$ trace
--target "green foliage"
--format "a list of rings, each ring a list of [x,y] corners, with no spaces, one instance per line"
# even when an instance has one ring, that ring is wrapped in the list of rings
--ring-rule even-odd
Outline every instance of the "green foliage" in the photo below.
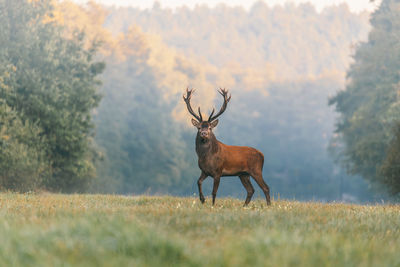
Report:
[[[5,266],[222,266],[398,266],[400,262],[398,255],[400,234],[398,223],[400,219],[400,207],[396,205],[367,205],[323,204],[314,202],[304,203],[292,201],[273,201],[272,206],[267,208],[263,199],[253,201],[248,208],[242,208],[243,200],[219,199],[213,208],[208,198],[204,206],[195,198],[153,197],[131,197],[104,195],[0,194],[1,211],[0,216],[0,235],[2,239],[0,246],[0,265]]]
[[[44,151],[46,145],[42,137],[40,137],[40,128],[36,125],[27,121],[22,121],[16,112],[4,104],[0,104],[0,189],[8,189],[20,191],[26,191],[33,190],[40,188],[50,169],[49,161],[47,163]]]
[[[336,105],[337,110],[341,115],[337,125],[338,140],[341,158],[350,173],[360,175],[372,183],[384,183],[394,193],[399,193],[400,180],[387,173],[394,158],[394,147],[390,151],[391,156],[386,159],[394,133],[393,128],[400,120],[400,115],[398,91],[398,86],[400,66],[400,45],[399,38],[400,34],[399,3],[389,0],[384,0],[379,9],[372,15],[371,22],[373,28],[369,36],[368,42],[360,44],[354,57],[355,61],[348,73],[348,84],[345,91],[339,92],[329,103]],[[384,164],[386,171],[382,174],[381,169]],[[389,179],[385,178],[385,174],[393,177]]]
[[[98,105],[100,98],[97,89],[99,82],[94,78],[104,69],[104,64],[93,62],[95,49],[85,49],[85,36],[81,33],[74,33],[71,38],[66,38],[62,27],[58,26],[52,19],[53,15],[51,1],[31,1],[19,0],[15,1],[1,0],[0,5],[1,14],[0,21],[0,61],[2,66],[11,66],[0,73],[0,97],[18,116],[27,125],[33,125],[37,128],[35,133],[46,144],[37,153],[45,153],[46,161],[50,161],[49,175],[41,182],[46,189],[69,192],[85,190],[94,174],[93,155],[91,143],[92,130],[91,113],[92,109]],[[34,150],[34,145],[29,147]]]
[[[394,140],[391,142],[387,151],[386,157],[380,169],[380,173],[382,176],[382,181],[388,188],[391,193],[396,194],[400,192],[400,182],[399,180],[400,174],[400,128],[398,125],[395,134]]]

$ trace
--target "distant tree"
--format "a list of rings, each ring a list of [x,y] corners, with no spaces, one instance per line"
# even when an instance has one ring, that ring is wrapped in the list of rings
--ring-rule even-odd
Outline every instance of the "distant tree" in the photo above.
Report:
[[[391,147],[391,141],[394,135],[393,129],[400,120],[399,90],[400,70],[400,2],[391,0],[383,0],[380,7],[371,17],[372,30],[369,35],[368,42],[359,44],[354,57],[355,61],[348,72],[348,84],[345,90],[340,92],[330,100],[330,104],[335,106],[340,115],[336,130],[339,135],[338,142],[342,144],[341,158],[350,173],[360,175],[372,183],[385,184],[393,194],[400,193],[400,180],[398,174],[399,167],[395,165],[397,160],[396,154],[400,153],[398,149],[398,136],[394,141],[395,146]]]
[[[279,71],[278,79],[283,80],[291,80],[317,77],[328,73],[337,72],[344,73],[350,62],[351,44],[367,37],[369,29],[367,12],[356,14],[352,13],[346,4],[327,8],[318,13],[311,4],[302,4],[298,5],[290,4],[271,6],[264,1],[259,1],[248,11],[241,7],[232,7],[222,4],[212,8],[205,5],[196,7],[192,10],[184,7],[178,9],[174,12],[168,9],[155,8],[150,11],[142,11],[136,8],[110,8],[110,14],[103,25],[115,32],[127,32],[132,24],[140,26],[144,32],[149,32],[161,36],[166,43],[191,58],[198,56],[220,69],[234,62],[238,63],[241,68],[254,67],[258,69],[265,68],[267,62],[275,66]]]
[[[98,126],[96,140],[99,146],[105,149],[105,161],[99,168],[100,184],[95,186],[95,190],[103,192],[136,193],[178,193],[187,192],[193,182],[189,177],[197,175],[192,173],[188,178],[186,174],[192,170],[186,160],[189,152],[186,146],[186,142],[182,139],[184,128],[170,115],[177,101],[181,100],[180,93],[172,105],[167,103],[164,98],[164,91],[158,87],[156,73],[147,62],[154,51],[146,45],[143,33],[137,29],[131,29],[119,45],[125,48],[123,60],[118,60],[114,57],[107,58],[109,67],[103,74],[104,84],[102,89],[105,97],[95,117]],[[158,63],[164,67],[164,63],[161,59]]]
[[[36,136],[46,144],[39,149],[45,153],[45,160],[49,162],[48,174],[41,182],[40,186],[52,190],[68,192],[85,190],[95,173],[93,162],[94,152],[91,144],[93,124],[91,118],[91,112],[98,104],[101,98],[97,90],[100,82],[95,78],[104,68],[104,64],[92,61],[96,51],[94,44],[92,48],[85,48],[85,34],[76,31],[71,37],[66,37],[63,28],[54,21],[52,1],[0,0],[0,65],[5,66],[0,73],[0,98],[5,106],[2,112],[15,112],[21,121],[21,127],[34,127]],[[30,144],[27,149],[33,149],[34,144]],[[28,144],[23,139],[22,144]]]

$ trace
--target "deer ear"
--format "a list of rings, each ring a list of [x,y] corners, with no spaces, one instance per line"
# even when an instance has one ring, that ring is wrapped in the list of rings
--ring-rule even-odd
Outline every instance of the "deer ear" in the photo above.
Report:
[[[211,127],[213,128],[217,126],[218,122],[218,120],[213,120],[215,121],[211,122]]]
[[[192,123],[195,127],[200,128],[200,123],[196,120],[192,118],[191,123],[192,121]]]

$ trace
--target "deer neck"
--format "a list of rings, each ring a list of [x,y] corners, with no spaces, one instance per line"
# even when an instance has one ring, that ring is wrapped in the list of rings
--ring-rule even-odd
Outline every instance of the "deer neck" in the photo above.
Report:
[[[203,157],[206,156],[210,154],[214,154],[218,152],[218,142],[214,134],[212,132],[209,139],[207,140],[205,140],[201,138],[199,132],[196,137],[196,151],[199,157]]]

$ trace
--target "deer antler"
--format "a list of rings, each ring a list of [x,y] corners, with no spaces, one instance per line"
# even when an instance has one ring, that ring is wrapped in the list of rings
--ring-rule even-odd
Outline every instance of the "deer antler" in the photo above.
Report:
[[[189,90],[187,87],[186,92],[186,98],[184,94],[183,97],[183,98],[187,106],[187,108],[190,114],[192,115],[200,122],[202,121],[202,117],[200,109],[200,107],[198,108],[199,116],[194,112],[191,106],[190,101],[192,95],[195,90],[193,89]]]
[[[226,109],[227,105],[231,98],[231,96],[228,97],[228,90],[227,90],[220,88],[220,90],[218,92],[223,96],[224,100],[224,102],[219,112],[214,116],[213,115],[215,111],[214,107],[213,110],[210,115],[208,119],[208,122],[212,122],[213,121],[223,113]]]

